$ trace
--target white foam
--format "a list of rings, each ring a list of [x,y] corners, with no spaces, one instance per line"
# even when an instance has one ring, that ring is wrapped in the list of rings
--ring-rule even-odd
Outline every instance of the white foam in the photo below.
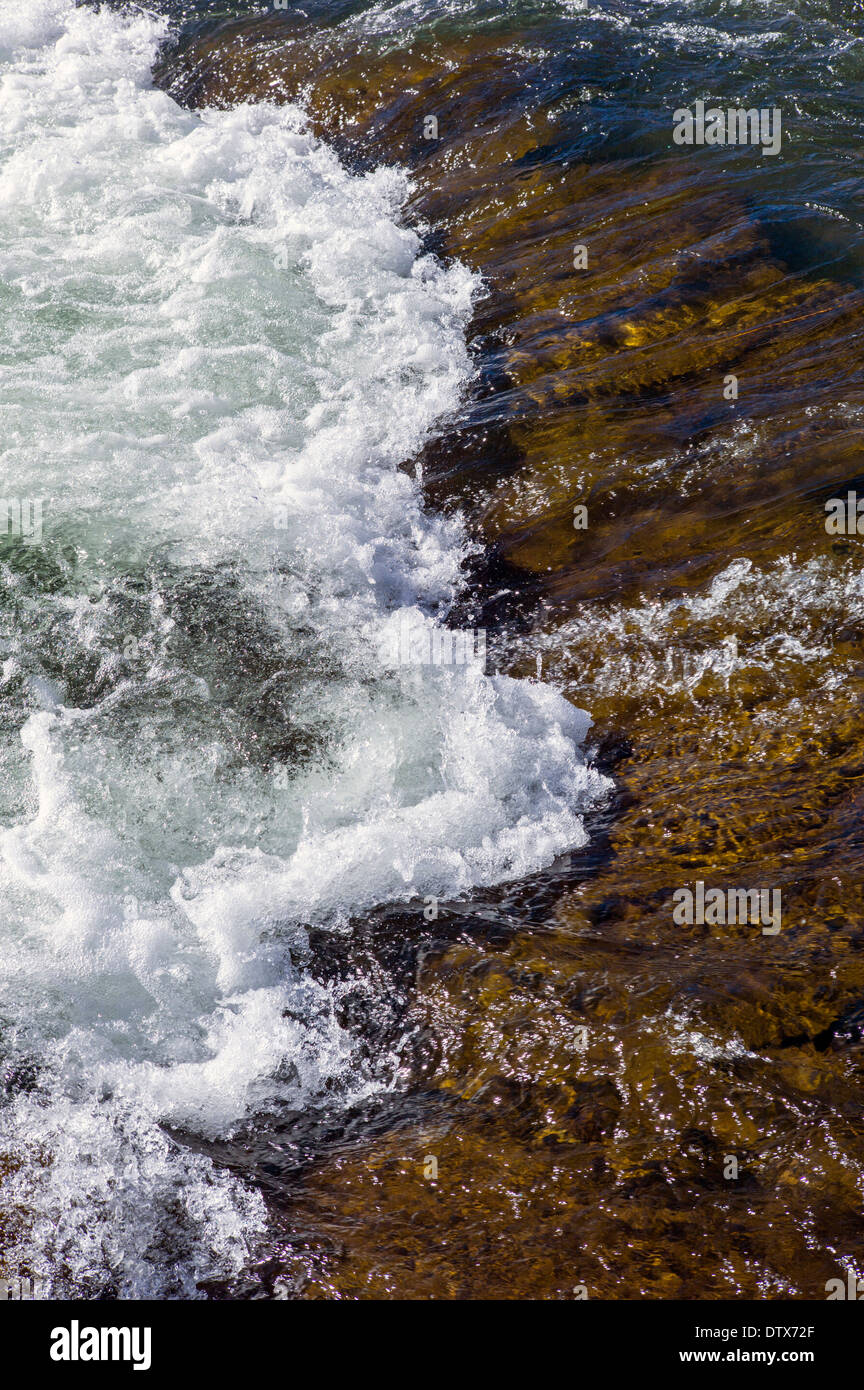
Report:
[[[861,616],[864,585],[856,559],[819,556],[804,560],[792,553],[761,567],[746,558],[735,559],[699,590],[671,598],[646,597],[635,604],[613,602],[586,606],[582,613],[532,639],[550,678],[568,683],[593,702],[626,692],[647,702],[697,700],[705,678],[729,692],[742,673],[758,669],[787,690],[805,676],[813,698],[841,696],[855,661],[835,648],[834,637],[851,618]],[[769,704],[753,716],[754,724],[778,719],[776,708]]]
[[[8,727],[22,734],[3,748],[1,1040],[13,1066],[34,1061],[38,1083],[0,1111],[0,1144],[26,1159],[0,1195],[26,1215],[20,1247],[59,1288],[191,1296],[200,1277],[241,1269],[267,1227],[261,1199],[165,1135],[166,1123],[213,1137],[275,1106],[314,1104],[332,1082],[354,1098],[390,1082],[388,1068],[360,1067],[353,1039],[337,1024],[335,994],[303,972],[309,925],[337,927],[376,904],[430,894],[449,896],[537,869],[585,838],[582,815],[607,789],[578,753],[589,721],[549,689],[468,668],[390,668],[378,655],[386,626],[406,610],[443,615],[457,590],[466,543],[459,520],[426,514],[409,473],[399,468],[457,404],[471,370],[463,336],[475,283],[463,267],[442,268],[397,221],[407,179],[388,168],[357,178],[305,131],[301,111],[262,105],[191,115],[149,84],[160,21],[48,0],[7,4],[0,21],[0,277],[8,335],[0,379],[4,495],[45,499],[43,546],[9,557],[2,693]]]

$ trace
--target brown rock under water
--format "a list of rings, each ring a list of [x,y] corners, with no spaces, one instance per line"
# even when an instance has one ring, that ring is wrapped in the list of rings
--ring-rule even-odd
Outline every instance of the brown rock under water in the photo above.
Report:
[[[461,505],[494,556],[532,597],[528,631],[501,639],[499,658],[520,676],[542,671],[596,717],[598,741],[619,743],[618,796],[602,861],[560,888],[553,912],[488,938],[467,928],[421,952],[404,1025],[432,1043],[414,1067],[413,1090],[430,1099],[434,1116],[336,1146],[288,1185],[286,1231],[305,1297],[570,1298],[583,1284],[592,1298],[821,1297],[841,1258],[864,1253],[861,1062],[864,1033],[864,912],[861,905],[864,646],[860,539],[827,536],[822,503],[861,474],[861,289],[817,266],[791,266],[763,221],[691,152],[572,163],[556,146],[557,108],[531,88],[534,59],[494,25],[477,36],[427,35],[406,45],[277,18],[232,26],[165,59],[159,79],[190,104],[302,99],[313,126],[358,165],[397,161],[412,168],[416,188],[406,215],[434,229],[431,245],[483,272],[486,288],[473,321],[482,383],[459,425],[427,448],[422,462],[430,506]],[[715,887],[771,886],[783,892],[783,930],[767,937],[756,924],[675,926],[671,893],[700,879]],[[574,506],[588,506],[588,530],[573,529]],[[423,139],[424,117],[438,117],[439,139]],[[738,377],[738,399],[723,397],[728,374]],[[574,268],[577,244],[588,247],[588,268]]]

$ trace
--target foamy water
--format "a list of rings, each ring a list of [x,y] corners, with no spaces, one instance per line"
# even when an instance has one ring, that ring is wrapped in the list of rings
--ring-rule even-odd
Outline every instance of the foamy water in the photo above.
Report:
[[[464,267],[442,268],[397,221],[407,181],[391,169],[356,178],[304,130],[302,112],[263,105],[190,115],[149,83],[162,23],[142,13],[98,13],[63,0],[6,0],[0,15],[0,296],[4,325],[0,394],[3,496],[42,504],[42,536],[7,541],[2,551],[3,598],[0,773],[0,1038],[8,1096],[0,1111],[0,1150],[17,1165],[0,1186],[7,1268],[25,1263],[62,1293],[193,1296],[198,1279],[242,1270],[267,1230],[262,1199],[169,1136],[166,1125],[215,1137],[250,1115],[320,1102],[324,1087],[353,1098],[397,1081],[393,1066],[364,1067],[335,1014],[337,1000],[304,969],[309,925],[339,928],[374,904],[462,892],[536,870],[585,838],[581,813],[604,797],[607,783],[578,753],[590,721],[551,689],[464,667],[387,666],[386,636],[407,617],[441,621],[458,588],[466,544],[459,521],[425,513],[410,474],[399,468],[458,404],[471,372],[464,336],[475,285]]]

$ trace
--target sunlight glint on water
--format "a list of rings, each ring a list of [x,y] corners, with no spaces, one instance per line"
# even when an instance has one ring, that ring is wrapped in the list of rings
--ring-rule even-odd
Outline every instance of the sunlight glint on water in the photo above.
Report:
[[[338,926],[377,903],[456,893],[534,870],[585,838],[580,812],[603,797],[607,785],[575,753],[589,722],[550,689],[466,669],[386,668],[377,656],[386,625],[414,606],[442,615],[456,590],[465,542],[458,522],[423,514],[408,474],[398,469],[457,402],[471,371],[463,337],[475,285],[461,266],[443,270],[396,221],[406,182],[389,169],[350,178],[330,151],[304,134],[299,111],[259,106],[193,116],[149,85],[159,21],[73,7],[71,0],[15,0],[0,13],[0,298],[4,327],[0,389],[4,496],[43,502],[41,544],[6,543],[3,554],[1,1043],[9,1100],[0,1113],[0,1148],[19,1166],[3,1183],[4,1228],[59,1290],[194,1296],[196,1279],[243,1268],[266,1224],[261,1200],[165,1135],[165,1122],[210,1136],[273,1106],[309,1104],[334,1079],[349,1097],[391,1083],[387,1066],[361,1069],[328,992],[301,968],[308,924]]]

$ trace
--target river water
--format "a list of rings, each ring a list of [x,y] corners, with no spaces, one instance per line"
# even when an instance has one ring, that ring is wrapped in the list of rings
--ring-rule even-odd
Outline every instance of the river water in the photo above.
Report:
[[[291,1230],[295,1169],[266,1168],[268,1138],[388,1113],[419,1127],[401,1162],[417,1164],[467,1134],[453,1167],[466,1193],[496,1161],[503,1169],[432,1232],[422,1203],[421,1263],[364,1249],[399,1244],[406,1199],[392,1147],[362,1159],[382,1200],[317,1150],[301,1220],[356,1233],[343,1276],[331,1245],[291,1286],[321,1294],[566,1296],[580,1280],[611,1296],[798,1293],[859,1254],[861,1161],[856,1111],[860,835],[855,818],[863,583],[855,542],[832,542],[821,522],[822,499],[854,484],[860,440],[860,29],[851,6],[805,0],[652,4],[313,4],[282,15],[256,5],[5,0],[0,15],[0,443],[10,531],[2,547],[0,1054],[0,1230],[3,1267],[47,1278],[59,1295],[187,1297],[235,1290]],[[788,908],[781,952],[756,931],[675,933],[671,891],[713,873],[724,884],[781,888]],[[783,111],[783,147],[674,150],[673,112],[699,99]],[[413,60],[419,90],[451,52],[455,72],[476,68],[457,139],[439,91],[440,142],[419,134],[427,111],[361,88],[338,54],[393,83]],[[400,1017],[387,1017],[393,934],[421,935],[462,901],[467,916],[406,972]],[[406,654],[406,631],[432,645],[450,624],[488,635],[486,661],[432,663]],[[692,1235],[700,1199],[712,1200],[719,1268],[700,1286]],[[418,1095],[458,1097],[471,1116],[420,1118],[399,1107]],[[244,32],[261,42],[261,67],[230,82]],[[477,1260],[487,1235],[519,1258],[506,1276]],[[388,944],[356,959],[350,944],[373,918]],[[281,90],[284,41],[312,89]],[[792,1185],[799,1205],[778,1251],[770,1242]],[[749,1175],[733,1196],[721,1174],[728,1149]],[[507,1130],[484,1149],[476,1106]],[[602,279],[573,280],[575,241]],[[322,104],[345,99],[348,115],[327,125]],[[501,934],[479,937],[475,910]],[[584,544],[572,521],[587,506]]]

